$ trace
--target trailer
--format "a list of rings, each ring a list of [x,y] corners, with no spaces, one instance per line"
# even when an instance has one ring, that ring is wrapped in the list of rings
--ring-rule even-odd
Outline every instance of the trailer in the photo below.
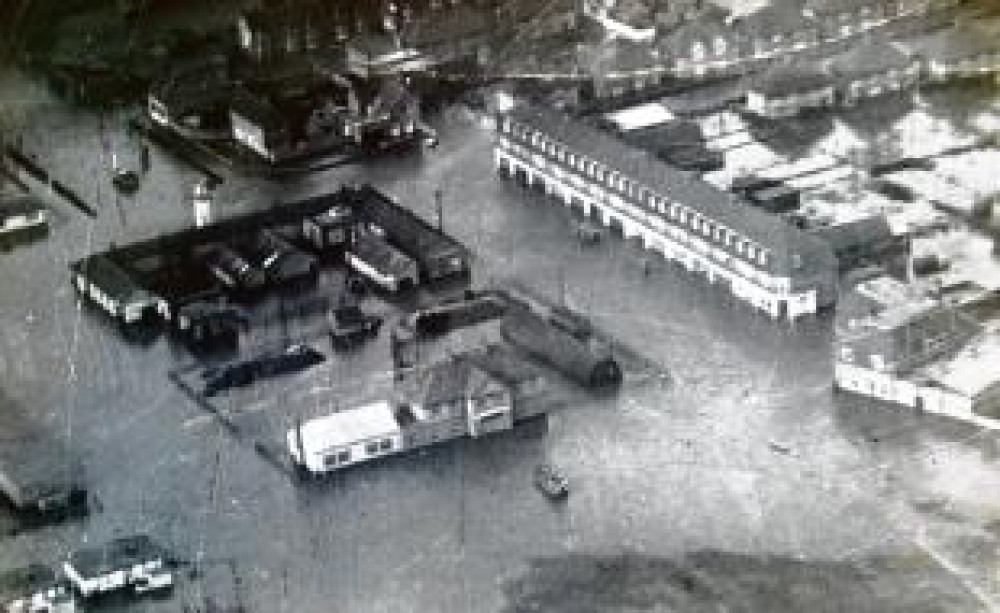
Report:
[[[80,295],[91,301],[120,323],[131,325],[154,320],[159,302],[158,298],[137,283],[132,276],[105,254],[97,254],[73,263],[70,268],[74,286]]]
[[[387,243],[380,236],[366,232],[355,235],[354,240],[345,257],[347,263],[350,268],[382,289],[392,293],[404,292],[417,286],[419,275],[417,264],[410,258]]]
[[[144,534],[114,539],[101,546],[78,550],[72,553],[63,565],[63,572],[76,592],[84,599],[129,589],[136,595],[167,591],[173,587],[173,575],[167,567],[167,556],[165,550]]]

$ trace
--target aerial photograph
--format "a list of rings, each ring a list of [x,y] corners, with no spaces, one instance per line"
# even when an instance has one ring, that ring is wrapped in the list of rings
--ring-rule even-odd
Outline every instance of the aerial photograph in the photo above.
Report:
[[[1000,612],[1000,0],[0,0],[0,613],[903,613]]]

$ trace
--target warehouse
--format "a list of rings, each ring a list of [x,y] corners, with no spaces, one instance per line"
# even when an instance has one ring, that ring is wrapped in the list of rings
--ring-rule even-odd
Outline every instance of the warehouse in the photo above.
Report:
[[[821,240],[790,226],[781,219],[747,205],[744,201],[624,144],[611,135],[558,112],[540,107],[519,109],[500,117],[494,153],[496,167],[502,175],[522,177],[530,185],[538,184],[568,206],[582,207],[587,215],[598,215],[605,225],[621,227],[626,238],[639,237],[645,247],[706,276],[709,282],[724,284],[734,296],[777,319],[791,320],[832,306],[836,299],[837,265],[831,249]]]

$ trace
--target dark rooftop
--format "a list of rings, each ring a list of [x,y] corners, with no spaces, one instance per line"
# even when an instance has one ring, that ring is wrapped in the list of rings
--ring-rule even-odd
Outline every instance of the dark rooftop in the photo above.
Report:
[[[123,569],[135,565],[164,558],[164,551],[146,535],[136,535],[112,540],[103,546],[75,551],[69,557],[68,563],[84,578],[94,578],[116,570]]]
[[[816,67],[795,63],[797,64],[783,64],[777,65],[752,79],[748,90],[762,93],[769,97],[782,97],[794,94],[815,91],[832,85],[831,78]]]
[[[913,64],[914,60],[890,43],[879,41],[864,41],[852,46],[848,51],[833,58],[827,66],[832,75],[846,78],[886,73],[891,70],[904,70]]]

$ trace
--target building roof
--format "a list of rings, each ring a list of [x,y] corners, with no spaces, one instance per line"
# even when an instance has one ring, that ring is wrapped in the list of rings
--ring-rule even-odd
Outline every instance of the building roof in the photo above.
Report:
[[[942,386],[974,399],[979,395],[1000,382],[1000,371],[996,367],[1000,362],[1000,337],[994,334],[984,334],[974,339],[958,353],[949,359],[933,363],[924,369],[924,374]]]
[[[684,205],[713,221],[741,234],[770,251],[768,268],[777,273],[786,273],[832,269],[837,267],[832,252],[823,241],[791,226],[777,217],[756,209],[741,199],[693,176],[670,166],[643,151],[630,147],[612,135],[554,110],[538,107],[520,107],[509,114],[514,120],[530,126],[575,150],[588,155],[607,166],[655,191],[672,202]],[[650,214],[674,224],[667,216],[653,211],[646,211]]]
[[[27,416],[20,407],[0,395],[0,494],[6,495],[17,506],[30,503],[44,497],[66,492],[77,484],[81,476],[75,456],[64,440]]]
[[[28,195],[0,199],[0,223],[3,219],[14,217],[29,216],[41,211],[46,211],[47,207],[38,198]]]
[[[718,36],[726,36],[732,33],[723,22],[724,18],[722,14],[715,14],[702,16],[685,22],[664,36],[660,45],[662,51],[670,55],[681,57],[689,57],[692,46],[698,43],[708,46]]]
[[[664,105],[656,102],[637,105],[609,113],[604,116],[621,130],[625,131],[659,125],[673,120],[676,116]]]
[[[373,235],[360,233],[355,236],[351,251],[368,264],[376,268],[380,273],[392,275],[405,275],[409,273],[413,260],[378,237]]]
[[[898,42],[897,46],[903,49],[910,55],[932,61],[947,63],[973,59],[984,55],[1000,53],[1000,42],[995,35],[988,34],[980,28],[968,26],[960,26],[956,28],[941,30],[918,37]]]
[[[96,254],[87,257],[77,262],[72,265],[73,270],[85,276],[89,282],[95,285],[111,297],[122,302],[134,300],[138,301],[150,298],[150,294],[133,280],[132,276],[105,254]]]
[[[340,447],[374,438],[394,435],[400,433],[400,428],[391,405],[386,400],[312,419],[301,424],[302,447],[313,452]]]
[[[284,117],[271,102],[264,97],[253,94],[246,90],[242,90],[234,92],[230,103],[231,111],[264,129],[277,130],[287,129],[287,125]]]
[[[469,383],[471,371],[471,366],[466,360],[456,359],[448,359],[428,367],[423,378],[423,388],[420,394],[420,404],[426,407],[452,403],[463,400],[466,394]]]
[[[791,95],[816,91],[833,86],[830,77],[815,66],[799,63],[779,64],[752,78],[747,91],[759,93],[770,98],[781,98]]]
[[[98,577],[111,572],[147,562],[157,560],[163,560],[165,552],[146,535],[136,535],[114,539],[102,546],[79,550],[70,554],[68,562],[80,576],[86,579]]]
[[[811,12],[815,17],[838,15],[848,13],[853,13],[861,10],[866,7],[870,7],[874,8],[880,5],[888,5],[887,0],[805,0],[804,5],[804,10]]]
[[[814,233],[828,242],[836,254],[850,249],[867,246],[882,241],[890,239],[894,236],[884,214],[817,229]]]
[[[854,45],[847,51],[833,58],[828,65],[828,70],[832,75],[844,78],[859,77],[886,73],[892,70],[905,70],[914,64],[914,60],[901,51],[895,45],[879,40],[868,40]]]
[[[753,12],[735,19],[735,26],[742,35],[754,38],[761,38],[770,39],[776,35],[781,35],[787,38],[798,32],[804,31],[816,27],[813,23],[803,17],[800,3],[789,1],[777,3],[770,3]]]

